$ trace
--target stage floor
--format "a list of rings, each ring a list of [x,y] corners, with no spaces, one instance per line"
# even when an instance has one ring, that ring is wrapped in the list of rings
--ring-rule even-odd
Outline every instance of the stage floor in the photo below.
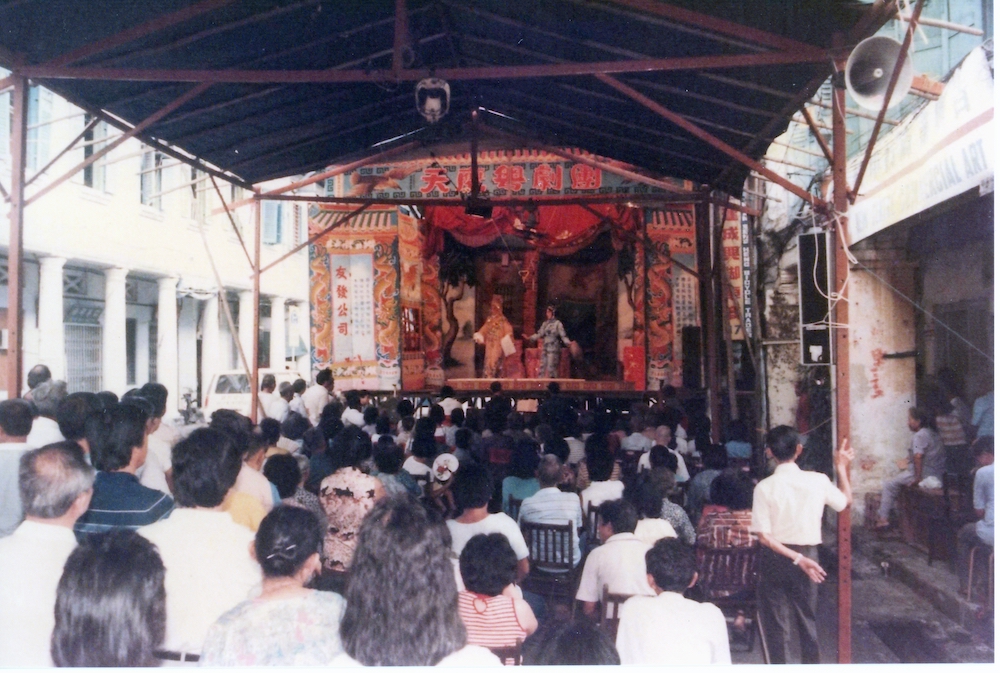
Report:
[[[495,381],[500,382],[505,392],[545,392],[549,384],[553,382],[558,383],[562,392],[606,393],[619,392],[635,392],[635,387],[633,383],[620,381],[590,381],[583,379],[555,378],[520,378],[514,379],[502,378],[498,379],[488,378],[449,378],[446,383],[457,391],[463,391],[488,392],[491,384]]]

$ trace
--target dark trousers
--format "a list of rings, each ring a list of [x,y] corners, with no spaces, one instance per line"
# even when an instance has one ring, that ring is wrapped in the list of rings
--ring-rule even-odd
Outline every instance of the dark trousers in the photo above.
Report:
[[[771,664],[788,663],[791,638],[792,620],[796,623],[799,633],[801,660],[802,664],[819,663],[819,652],[815,618],[818,600],[818,587],[801,568],[793,565],[792,560],[763,547],[760,551],[758,593],[758,609]],[[785,545],[791,549],[814,561],[818,561],[818,548],[814,546]]]
[[[976,531],[976,522],[971,522],[961,527],[957,534],[958,556],[958,561],[956,570],[959,581],[959,590],[961,594],[966,594],[968,589],[969,571],[969,561],[971,554],[973,548],[978,547],[988,548],[989,545],[979,537]]]

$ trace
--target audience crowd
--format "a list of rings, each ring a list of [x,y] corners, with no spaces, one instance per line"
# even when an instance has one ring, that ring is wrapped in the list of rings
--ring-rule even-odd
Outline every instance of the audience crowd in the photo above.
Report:
[[[747,454],[710,443],[704,404],[700,400],[581,410],[553,384],[535,414],[522,415],[497,383],[481,407],[460,398],[446,385],[435,401],[377,400],[360,390],[335,395],[331,371],[320,371],[313,386],[262,381],[259,425],[232,410],[215,411],[206,427],[176,429],[165,421],[166,388],[152,382],[124,395],[65,393],[65,386],[32,369],[30,397],[0,403],[0,666],[303,665],[501,665],[521,656],[524,664],[730,664],[729,635],[746,631],[749,614],[725,613],[713,604],[702,563],[708,552],[766,545],[781,555],[781,525],[756,497]],[[782,443],[772,456],[779,464],[793,455],[797,436],[779,434]],[[522,531],[563,525],[567,537],[527,535]],[[841,509],[850,499],[849,482],[845,497],[827,494],[825,504]],[[817,490],[834,488],[824,475],[816,474]],[[799,567],[815,582],[808,559]],[[608,595],[624,597],[617,612]]]

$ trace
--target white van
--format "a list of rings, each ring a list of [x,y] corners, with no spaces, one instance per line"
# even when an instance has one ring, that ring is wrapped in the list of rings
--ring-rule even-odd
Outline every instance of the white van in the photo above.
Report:
[[[230,409],[238,412],[246,416],[250,416],[251,396],[251,389],[248,382],[248,376],[244,370],[227,370],[214,375],[204,399],[203,414],[206,421],[210,420],[212,412],[219,409]],[[274,375],[276,382],[275,394],[283,381],[291,383],[301,377],[298,371],[289,370],[260,369],[258,374],[259,378],[257,387],[259,391],[259,382],[268,374]]]

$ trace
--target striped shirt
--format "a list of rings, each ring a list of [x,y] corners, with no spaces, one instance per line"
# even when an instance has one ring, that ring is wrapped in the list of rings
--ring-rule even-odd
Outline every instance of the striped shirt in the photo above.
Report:
[[[108,472],[98,471],[95,478],[90,506],[86,513],[77,520],[73,530],[81,541],[88,534],[105,532],[117,528],[129,528],[134,529],[151,524],[168,517],[174,508],[173,499],[160,491],[141,485],[135,475],[125,472]]]
[[[468,644],[490,648],[497,647],[507,647],[515,645],[518,640],[524,640],[528,634],[517,618],[513,598],[501,594],[491,597],[465,590],[460,592],[458,598],[459,614],[466,627],[468,635]]]
[[[944,446],[956,446],[963,445],[968,443],[965,432],[960,420],[956,415],[951,413],[937,416],[935,422],[941,442]]]
[[[548,487],[539,490],[536,494],[523,500],[519,513],[519,522],[550,524],[565,524],[569,521],[573,523],[572,545],[573,551],[573,566],[579,564],[581,556],[578,537],[578,529],[582,527],[582,511],[579,497],[573,493],[565,493],[554,487]]]

